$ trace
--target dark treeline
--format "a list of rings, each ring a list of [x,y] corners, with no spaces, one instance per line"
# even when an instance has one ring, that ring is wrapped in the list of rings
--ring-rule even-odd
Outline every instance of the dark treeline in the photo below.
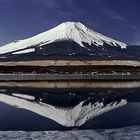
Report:
[[[105,72],[103,73],[107,72],[107,73],[112,71],[117,72],[131,72],[133,73],[140,72],[140,67],[124,66],[103,66],[99,65],[101,66],[50,66],[46,67],[40,66],[0,66],[0,72],[3,73],[21,73],[19,72],[24,73],[52,73],[65,72],[63,73],[67,72],[71,73],[78,72]]]

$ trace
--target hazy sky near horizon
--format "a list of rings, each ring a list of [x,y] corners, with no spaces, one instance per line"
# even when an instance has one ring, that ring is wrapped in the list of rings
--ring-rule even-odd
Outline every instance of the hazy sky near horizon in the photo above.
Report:
[[[122,41],[129,44],[140,44],[140,20],[139,16],[140,12],[140,0],[0,0],[0,46],[16,40],[24,39],[30,37],[54,27],[59,24],[63,22],[70,21],[78,21],[83,23],[91,28],[96,31],[118,40]]]

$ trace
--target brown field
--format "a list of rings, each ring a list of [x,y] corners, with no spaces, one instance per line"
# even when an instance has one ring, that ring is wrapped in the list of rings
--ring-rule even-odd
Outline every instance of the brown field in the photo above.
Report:
[[[124,60],[116,60],[104,61],[88,60],[83,61],[77,60],[41,60],[37,61],[26,61],[10,62],[0,62],[0,66],[46,66],[44,67],[51,66],[103,66],[105,65],[112,66],[110,65],[115,66],[127,66],[140,67],[140,61]]]

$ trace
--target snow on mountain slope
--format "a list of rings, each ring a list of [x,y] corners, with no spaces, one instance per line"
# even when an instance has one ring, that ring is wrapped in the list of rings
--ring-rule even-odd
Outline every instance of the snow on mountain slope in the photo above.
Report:
[[[118,108],[127,104],[127,102],[126,100],[122,100],[119,102],[112,102],[106,105],[103,104],[103,102],[97,102],[93,104],[89,103],[88,105],[84,105],[85,102],[83,101],[74,107],[70,108],[63,108],[55,106],[50,105],[42,102],[35,102],[31,100],[33,97],[17,94],[13,94],[12,96],[0,93],[0,101],[10,105],[13,106],[31,111],[45,117],[53,120],[62,125],[67,127],[80,126],[87,122],[89,120],[106,112],[108,112],[114,109]]]
[[[33,52],[36,50],[34,48],[30,48],[30,49],[23,50],[12,53],[13,54],[23,54]]]
[[[56,27],[45,32],[29,38],[27,39],[16,41],[0,47],[0,54],[12,53],[13,51],[13,54],[20,54],[24,53],[33,52],[35,51],[35,49],[31,49],[29,48],[34,48],[40,46],[47,45],[45,44],[50,44],[54,42],[61,41],[73,41],[80,45],[80,46],[85,48],[89,50],[83,43],[87,43],[89,45],[93,44],[97,46],[103,46],[104,44],[105,43],[110,45],[113,46],[119,47],[123,49],[127,47],[127,45],[126,44],[121,42],[105,36],[90,29],[86,27],[86,26],[79,22],[64,22]]]

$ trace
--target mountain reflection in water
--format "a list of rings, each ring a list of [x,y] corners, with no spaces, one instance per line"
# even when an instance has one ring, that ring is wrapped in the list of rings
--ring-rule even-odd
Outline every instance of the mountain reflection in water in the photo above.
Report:
[[[139,103],[140,99],[139,90],[140,92],[140,82],[90,82],[90,87],[88,82],[83,82],[75,83],[76,86],[74,87],[72,82],[68,84],[65,83],[66,87],[60,82],[52,83],[54,82],[49,83],[56,86],[56,88],[44,86],[48,84],[48,83],[40,82],[33,83],[29,82],[18,82],[20,83],[12,82],[5,82],[0,84],[0,114],[3,114],[0,120],[0,130],[10,130],[11,128],[15,130],[24,130],[25,126],[22,127],[25,122],[29,116],[32,118],[26,125],[26,130],[56,130],[60,129],[61,130],[70,129],[75,127],[78,129],[108,128],[112,128],[124,126],[140,124],[140,113],[139,109],[140,105]],[[15,119],[20,120],[16,122],[20,125],[16,127],[12,122],[16,123]],[[9,106],[15,109],[13,112],[8,110]],[[38,117],[38,122],[35,121],[34,117]],[[42,125],[43,122],[47,124],[46,126]],[[44,85],[39,88],[39,84]],[[38,125],[38,127],[34,128],[34,125]],[[30,123],[34,124],[31,128]],[[62,84],[64,86],[59,86]],[[19,112],[22,110],[24,112]]]

